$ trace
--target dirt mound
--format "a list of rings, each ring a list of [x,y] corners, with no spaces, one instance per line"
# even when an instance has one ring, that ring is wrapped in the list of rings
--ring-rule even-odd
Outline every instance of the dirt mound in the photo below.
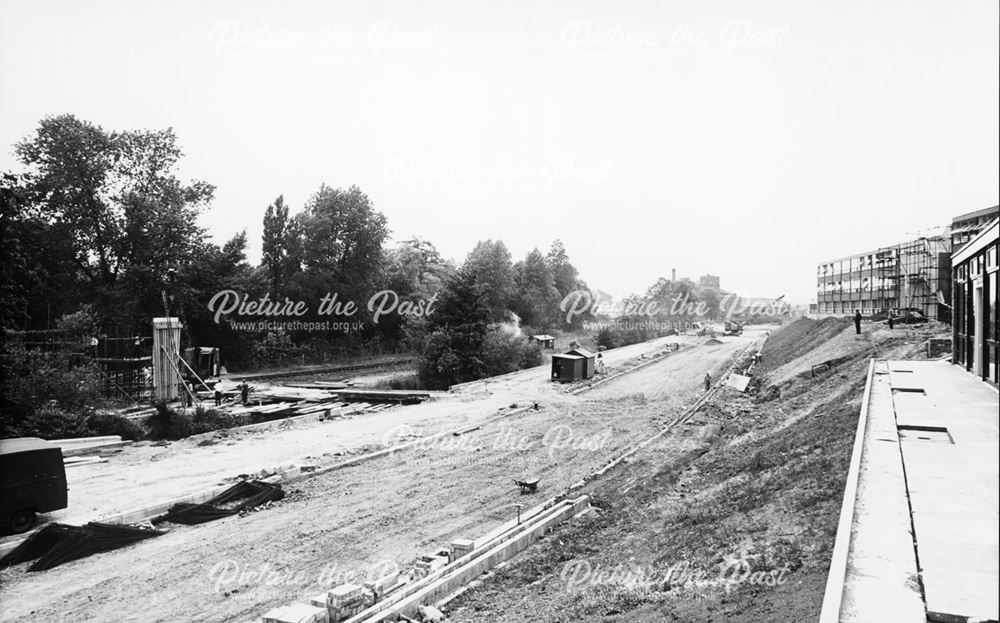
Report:
[[[819,614],[867,364],[860,357],[835,374],[806,387],[795,398],[783,396],[763,407],[744,396],[713,400],[677,435],[636,455],[630,465],[588,488],[600,510],[559,533],[451,604],[454,621],[592,621],[647,623],[663,621],[729,621],[737,623],[815,620]]]
[[[585,487],[597,510],[561,529],[448,605],[455,623],[489,620],[504,623],[546,621],[601,621],[605,623],[658,623],[662,621],[772,623],[814,620],[819,616],[864,387],[871,344],[817,377],[792,381],[765,404],[745,395],[722,394],[710,400],[689,422],[641,450],[626,463]],[[774,358],[796,359],[826,345],[829,335],[846,329],[844,321],[805,321],[791,324],[786,334],[775,333]],[[896,335],[879,342],[881,355],[891,359],[908,357],[919,347],[920,335]]]
[[[768,338],[764,346],[762,362],[757,369],[757,373],[766,373],[776,369],[812,350],[844,331],[851,323],[851,318],[827,318],[820,320],[801,318],[774,331]]]

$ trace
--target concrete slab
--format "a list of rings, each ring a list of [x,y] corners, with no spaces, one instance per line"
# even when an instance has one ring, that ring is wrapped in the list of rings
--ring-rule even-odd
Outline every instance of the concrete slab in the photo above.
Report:
[[[751,380],[751,377],[733,373],[727,379],[725,385],[734,389],[740,392],[745,392]]]
[[[920,590],[917,566],[905,489],[905,482],[893,409],[890,377],[883,364],[872,377],[859,467],[849,548],[841,602],[836,616],[828,619],[846,623],[877,621],[895,621],[901,623],[925,623],[925,612]],[[824,602],[824,616],[828,610]],[[838,533],[838,540],[845,537]]]
[[[927,600],[927,620],[948,622],[978,619],[984,621],[997,621],[997,604],[1000,599],[995,574],[955,571],[925,570],[922,574]],[[978,587],[976,591],[970,591],[968,587]]]
[[[893,387],[892,397],[897,425],[945,427],[953,443],[925,440],[907,433],[900,445],[927,613],[929,620],[962,620],[966,617],[998,618],[998,585],[1000,581],[1000,548],[997,535],[1000,530],[1000,428],[998,424],[998,395],[994,390],[959,368],[942,361],[889,362],[890,369],[913,369],[912,373],[890,376]],[[924,394],[897,390],[914,387],[924,388]]]

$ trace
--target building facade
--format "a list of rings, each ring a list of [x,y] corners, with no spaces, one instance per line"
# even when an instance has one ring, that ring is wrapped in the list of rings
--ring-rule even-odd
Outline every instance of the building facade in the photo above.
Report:
[[[712,275],[704,275],[699,277],[698,284],[702,287],[709,287],[718,290],[720,289],[720,277]]]
[[[930,319],[950,321],[949,301],[951,296],[950,257],[951,240],[947,235],[937,235],[823,262],[817,266],[817,302],[811,313],[838,315],[852,314],[859,309],[863,315],[897,309],[917,309]]]
[[[962,366],[978,377],[994,385],[998,385],[998,363],[999,359],[997,314],[998,300],[998,257],[1000,253],[1000,221],[995,219],[975,237],[968,241],[952,256],[953,298],[954,321],[953,326],[953,364]]]
[[[999,216],[998,212],[999,206],[967,213],[953,218],[951,228],[952,252],[957,253],[966,244],[975,237],[990,223]]]

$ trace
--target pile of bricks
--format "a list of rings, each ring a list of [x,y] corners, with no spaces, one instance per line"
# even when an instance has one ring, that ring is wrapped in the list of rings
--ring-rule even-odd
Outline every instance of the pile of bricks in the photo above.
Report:
[[[359,613],[374,603],[374,599],[364,587],[353,584],[343,584],[336,587],[325,594],[330,623],[338,623]]]
[[[411,574],[391,573],[374,580],[366,581],[363,586],[349,583],[337,586],[330,590],[310,598],[308,604],[298,603],[273,609],[264,615],[263,623],[340,623],[357,615],[384,598],[391,592],[416,579],[421,579],[474,550],[474,540],[460,539],[453,542],[450,548],[441,550],[433,554],[421,556]]]
[[[373,602],[382,599],[392,589],[400,584],[400,574],[397,570],[397,572],[387,575],[372,581],[366,581],[364,585],[365,589],[373,596]]]
[[[433,555],[425,556],[421,556],[415,565],[414,572],[416,578],[422,578],[447,565],[450,561],[450,551],[444,550]]]

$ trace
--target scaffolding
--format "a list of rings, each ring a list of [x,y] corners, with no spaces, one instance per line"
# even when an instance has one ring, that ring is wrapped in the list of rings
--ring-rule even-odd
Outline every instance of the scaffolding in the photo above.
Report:
[[[881,310],[888,310],[898,307],[898,290],[899,260],[898,249],[895,247],[881,248],[875,252],[875,270],[876,280],[873,290],[876,294],[873,298],[873,308]]]
[[[950,299],[950,280],[948,276],[950,265],[950,242],[946,237],[920,238],[899,246],[899,257],[898,299],[900,308],[916,309],[929,318],[949,320],[948,308],[940,303]]]
[[[869,314],[904,309],[917,309],[928,318],[950,322],[950,310],[945,302],[950,300],[950,238],[944,235],[916,238],[918,239],[822,264],[819,269],[818,313],[851,313],[855,308]]]
[[[104,398],[138,401],[152,397],[152,358],[149,354],[152,346],[152,337],[136,335],[130,328],[123,329],[117,327],[107,329],[98,337],[95,361],[101,368],[101,391]]]

